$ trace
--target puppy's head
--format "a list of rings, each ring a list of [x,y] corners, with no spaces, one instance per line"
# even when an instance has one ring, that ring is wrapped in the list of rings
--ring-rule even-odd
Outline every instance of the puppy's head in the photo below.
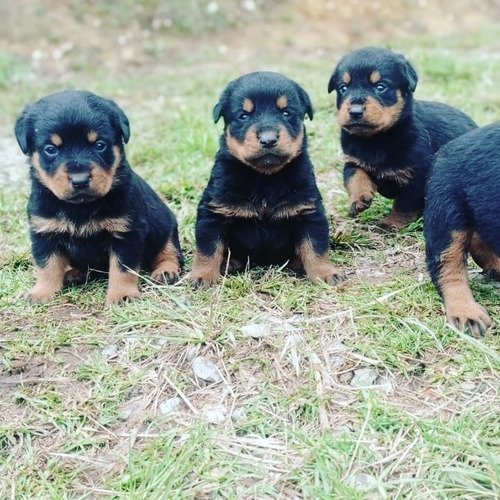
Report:
[[[243,76],[231,82],[223,92],[218,103],[213,110],[215,123],[223,116],[225,126],[225,141],[229,153],[240,161],[261,173],[272,174],[277,172],[301,153],[305,143],[303,121],[306,114],[313,119],[313,110],[308,94],[296,83],[283,75],[272,72],[255,72]]]
[[[329,93],[336,89],[337,94],[338,122],[344,130],[351,134],[361,136],[371,136],[389,129],[411,112],[412,94],[416,87],[418,78],[415,70],[403,55],[395,53],[385,48],[368,47],[353,51],[342,58],[331,77],[328,86]]]
[[[64,91],[43,98],[36,102],[27,106],[17,120],[15,127],[15,133],[21,150],[29,156],[33,176],[61,200],[72,203],[87,203],[106,195],[119,178],[117,173],[124,159],[123,143],[128,141],[130,135],[129,122],[123,111],[112,101],[86,91]]]

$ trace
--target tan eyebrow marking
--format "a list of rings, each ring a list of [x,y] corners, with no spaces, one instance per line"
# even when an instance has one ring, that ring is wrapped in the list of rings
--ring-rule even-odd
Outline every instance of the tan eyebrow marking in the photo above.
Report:
[[[255,106],[254,105],[253,101],[247,98],[246,98],[243,103],[243,110],[248,113],[250,113],[253,111]]]
[[[88,136],[88,140],[90,143],[94,143],[97,141],[98,135],[96,131],[93,130],[89,132],[87,138]]]
[[[277,105],[279,109],[283,109],[287,107],[288,104],[286,95],[281,95],[277,100]]]
[[[60,135],[53,133],[50,138],[53,145],[57,146],[57,147],[61,146],[63,142],[61,137],[60,136]]]
[[[372,73],[370,76],[370,81],[373,85],[381,80],[381,75],[379,71],[376,70],[372,72]]]

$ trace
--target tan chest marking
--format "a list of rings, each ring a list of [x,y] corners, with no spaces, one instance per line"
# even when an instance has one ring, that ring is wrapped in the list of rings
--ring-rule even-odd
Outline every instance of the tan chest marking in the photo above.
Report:
[[[37,233],[44,233],[67,234],[73,237],[88,237],[103,232],[107,232],[118,238],[122,237],[122,233],[128,232],[130,227],[130,222],[126,217],[118,218],[109,218],[98,220],[91,220],[80,226],[75,225],[73,222],[63,217],[59,218],[45,218],[38,216],[31,216],[29,222],[30,228]]]
[[[228,218],[261,219],[267,218],[271,220],[289,219],[301,215],[305,215],[313,212],[317,209],[314,203],[304,203],[292,205],[287,202],[283,202],[273,207],[269,206],[265,200],[258,206],[249,204],[247,205],[229,206],[211,202],[210,207],[214,212]]]

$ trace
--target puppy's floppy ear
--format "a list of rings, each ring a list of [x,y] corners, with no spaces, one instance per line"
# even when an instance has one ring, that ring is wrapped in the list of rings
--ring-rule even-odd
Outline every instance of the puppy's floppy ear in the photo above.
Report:
[[[310,98],[308,94],[300,85],[296,84],[295,84],[299,94],[300,100],[302,104],[304,107],[306,115],[308,116],[311,121],[312,121],[314,112],[313,111],[313,107]]]
[[[336,87],[335,82],[336,84],[336,72],[334,72],[331,76],[328,85],[328,93],[331,93]]]
[[[339,80],[340,66],[337,66],[331,76],[328,85],[328,93],[330,93],[337,88],[337,81]]]
[[[405,57],[401,55],[402,59],[402,70],[408,82],[408,87],[411,92],[414,92],[416,88],[418,80],[418,76],[415,69]]]
[[[112,100],[106,99],[108,104],[111,109],[115,119],[115,125],[117,125],[121,131],[122,136],[125,143],[127,143],[130,137],[130,126],[129,121],[126,115],[122,109]]]
[[[127,143],[130,137],[130,126],[128,118],[122,109],[112,100],[98,96],[89,92],[87,98],[92,107],[103,110],[110,118],[113,125],[116,129],[120,131],[124,142]]]
[[[228,108],[234,90],[241,78],[231,81],[223,91],[220,96],[218,103],[214,106],[213,113],[213,118],[215,123],[217,123],[221,117],[227,118]]]
[[[14,131],[19,145],[21,150],[24,154],[28,154],[30,150],[30,144],[32,140],[33,131],[32,122],[33,122],[31,113],[33,105],[31,104],[26,106],[16,121]]]
[[[217,123],[221,117],[226,117],[227,110],[233,85],[232,81],[222,93],[217,104],[214,107],[213,111],[213,115],[214,123]]]
[[[224,103],[222,101],[222,97],[221,95],[221,100],[217,103],[213,109],[213,115],[214,123],[217,123],[223,114]]]
[[[328,93],[330,93],[337,88],[337,83],[340,79],[342,73],[344,72],[343,67],[345,66],[344,61],[345,61],[345,57],[343,57],[337,64],[330,78],[328,85]]]
[[[125,143],[129,142],[130,134],[130,126],[129,121],[123,110],[116,105],[117,110],[118,120],[119,126],[122,133],[122,136]]]

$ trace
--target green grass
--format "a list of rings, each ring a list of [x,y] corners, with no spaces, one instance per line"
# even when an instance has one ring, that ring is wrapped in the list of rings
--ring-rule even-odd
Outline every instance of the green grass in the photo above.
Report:
[[[0,187],[0,498],[25,499],[205,499],[366,499],[371,498],[494,499],[500,494],[500,402],[498,393],[500,364],[498,326],[494,326],[483,339],[473,339],[445,323],[442,304],[426,273],[421,220],[397,234],[381,232],[374,223],[389,211],[391,203],[377,196],[372,207],[356,220],[349,218],[341,178],[341,163],[333,96],[325,88],[336,60],[331,54],[298,50],[284,59],[281,47],[240,60],[218,54],[219,34],[232,27],[231,17],[218,19],[220,25],[200,24],[197,12],[187,16],[171,36],[155,42],[178,48],[171,58],[151,52],[143,65],[114,71],[89,63],[69,63],[62,82],[58,61],[42,69],[13,53],[0,57],[1,110],[9,123],[0,127],[0,137],[11,137],[14,119],[26,103],[65,86],[89,89],[115,99],[130,117],[132,134],[126,149],[131,165],[165,197],[177,216],[188,270],[193,262],[195,209],[211,168],[223,124],[212,122],[212,109],[226,83],[246,71],[271,68],[287,74],[307,88],[315,106],[315,119],[307,123],[310,149],[331,225],[331,259],[349,275],[341,286],[314,285],[278,267],[255,269],[225,279],[211,290],[195,290],[184,280],[172,287],[160,287],[141,276],[142,297],[134,302],[105,309],[106,282],[96,282],[63,290],[49,305],[31,306],[22,299],[35,281],[26,223],[27,183]],[[499,118],[499,29],[487,26],[481,32],[436,40],[427,36],[391,41],[390,46],[405,52],[418,69],[420,80],[415,97],[447,101],[465,110],[481,125]],[[125,14],[114,5],[87,2],[70,7],[82,24],[96,11],[114,22],[114,29],[123,29]],[[473,293],[499,323],[498,284],[473,273]],[[193,356],[202,356],[215,363],[223,379],[211,385],[196,378],[192,368]],[[355,371],[367,367],[377,376],[373,386],[358,389],[350,384]],[[270,335],[255,339],[244,336],[240,327],[254,323],[269,325]],[[147,2],[137,12],[137,24],[148,24],[161,3]],[[162,402],[180,396],[179,411],[162,414]],[[210,421],[210,411],[218,411],[220,422]],[[75,60],[85,60],[76,47]]]

